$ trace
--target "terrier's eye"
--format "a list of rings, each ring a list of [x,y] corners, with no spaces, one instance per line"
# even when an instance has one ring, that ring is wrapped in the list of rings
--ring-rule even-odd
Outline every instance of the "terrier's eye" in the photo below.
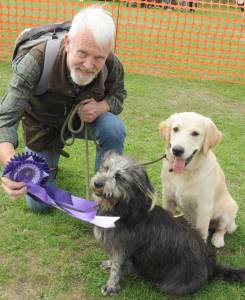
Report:
[[[117,180],[120,180],[121,178],[121,174],[120,173],[116,173],[114,177],[116,181]]]
[[[104,168],[103,168],[105,172],[109,171],[109,167],[108,166],[104,166]]]
[[[199,136],[199,133],[196,131],[194,131],[190,134],[193,136]]]
[[[176,132],[180,131],[179,130],[179,128],[177,127],[173,127],[173,131]]]

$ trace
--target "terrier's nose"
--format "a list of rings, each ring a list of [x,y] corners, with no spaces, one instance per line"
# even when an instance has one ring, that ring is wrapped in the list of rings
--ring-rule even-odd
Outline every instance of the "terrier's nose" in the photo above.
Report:
[[[184,152],[185,151],[183,147],[181,146],[174,146],[172,149],[173,155],[177,157],[180,157]]]
[[[100,189],[98,188],[102,188],[105,184],[105,181],[103,180],[96,180],[94,183],[95,188]]]

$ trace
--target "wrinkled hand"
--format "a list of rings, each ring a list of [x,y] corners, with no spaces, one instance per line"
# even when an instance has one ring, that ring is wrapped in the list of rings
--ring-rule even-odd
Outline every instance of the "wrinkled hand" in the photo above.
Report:
[[[84,121],[88,123],[92,123],[95,119],[103,113],[107,111],[109,111],[109,107],[107,103],[103,100],[99,102],[96,101],[92,98],[90,99],[83,100],[81,103],[84,105],[81,105],[80,110],[82,110]]]
[[[23,182],[16,182],[9,179],[5,177],[2,177],[1,180],[2,181],[1,185],[3,189],[8,195],[10,198],[14,200],[23,196],[27,193],[27,189],[25,183]]]

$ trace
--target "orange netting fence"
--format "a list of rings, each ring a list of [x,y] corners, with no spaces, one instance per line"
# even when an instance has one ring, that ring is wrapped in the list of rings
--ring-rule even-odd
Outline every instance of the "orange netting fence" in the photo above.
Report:
[[[24,28],[37,25],[72,19],[73,15],[82,7],[97,3],[104,4],[107,9],[111,11],[117,26],[117,33],[115,51],[125,66],[126,72],[136,72],[146,74],[157,74],[163,76],[179,76],[189,78],[197,78],[207,80],[214,80],[245,83],[245,27],[244,4],[243,0],[123,0],[105,2],[66,0],[59,1],[51,0],[37,1],[39,0],[27,1],[1,0],[0,7],[0,60],[10,60],[14,42],[17,36]]]

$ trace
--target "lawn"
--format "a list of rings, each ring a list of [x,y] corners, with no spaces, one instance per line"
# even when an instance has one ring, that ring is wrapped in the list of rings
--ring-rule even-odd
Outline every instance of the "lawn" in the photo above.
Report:
[[[100,270],[100,262],[107,257],[94,240],[92,229],[92,225],[82,222],[56,210],[51,211],[45,214],[33,214],[27,209],[24,198],[13,202],[0,189],[0,300],[31,300],[35,299],[56,300],[101,300],[100,287],[108,279],[108,272]],[[164,150],[164,145],[158,134],[158,124],[172,113],[179,111],[195,111],[212,118],[224,135],[221,144],[214,150],[225,173],[229,190],[241,207],[237,218],[238,228],[234,234],[225,238],[226,244],[225,248],[216,251],[219,262],[237,267],[245,265],[245,205],[244,201],[245,189],[244,179],[245,173],[244,165],[245,91],[245,86],[235,84],[162,77],[147,76],[126,73],[126,82],[128,97],[125,103],[125,108],[121,116],[125,123],[127,130],[127,137],[125,145],[125,153],[134,157],[140,162],[146,162],[160,157]],[[75,195],[85,197],[85,176],[84,143],[77,140],[74,145],[65,149],[71,155],[70,159],[62,158],[58,177],[58,186],[69,191]],[[133,276],[129,276],[122,284],[122,292],[109,299],[126,300],[160,300],[180,299],[161,294],[149,284]],[[180,298],[186,300],[210,300],[214,299],[221,300],[232,299],[241,300],[245,298],[245,285],[229,284],[219,281],[214,281],[204,286],[195,296]],[[148,174],[158,193],[158,201],[161,205],[161,188],[160,175],[161,163],[159,162],[147,167]],[[11,70],[9,64],[0,62],[0,95],[4,94],[11,75]],[[90,146],[91,174],[93,174],[94,146],[92,142]],[[23,148],[23,142],[20,138],[19,153]]]

